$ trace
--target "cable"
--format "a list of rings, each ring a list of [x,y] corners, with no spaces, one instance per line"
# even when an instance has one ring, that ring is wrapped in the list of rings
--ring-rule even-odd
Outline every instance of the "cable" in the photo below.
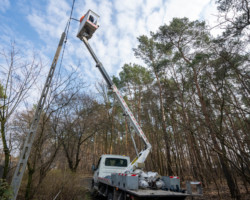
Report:
[[[63,31],[67,33],[66,34],[64,44],[62,55],[60,63],[59,69],[61,69],[62,61],[63,61],[64,53],[66,47],[66,43],[68,38],[68,35],[70,24],[72,17],[74,7],[75,1],[76,0],[73,0],[73,3],[72,4],[70,16],[65,28],[65,31]]]
[[[67,41],[67,38],[70,25],[71,19],[73,12],[75,0],[73,0],[71,11],[68,24],[68,28],[66,33],[66,37],[65,41]]]

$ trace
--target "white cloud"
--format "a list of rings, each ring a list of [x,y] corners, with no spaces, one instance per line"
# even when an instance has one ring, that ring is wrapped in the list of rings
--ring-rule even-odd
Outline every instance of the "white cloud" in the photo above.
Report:
[[[0,3],[0,10],[1,12],[5,12],[6,10],[10,8],[10,4],[9,0],[1,0]]]
[[[144,65],[142,61],[135,58],[132,48],[136,48],[137,44],[137,37],[141,35],[149,35],[151,31],[155,32],[160,25],[167,24],[171,21],[173,17],[187,17],[191,20],[201,19],[213,26],[217,23],[215,15],[217,12],[215,4],[212,0],[150,0],[86,0],[76,1],[73,17],[78,19],[90,9],[100,15],[100,27],[89,42],[110,76],[118,74],[125,63],[136,63]],[[42,42],[38,41],[41,46],[37,46],[37,41],[27,40],[23,34],[16,37],[16,32],[15,27],[8,26],[8,23],[2,25],[0,37],[0,49],[6,49],[6,44],[10,44],[11,40],[15,39],[16,43],[25,53],[27,60],[31,59],[34,51],[39,54],[44,65],[41,76],[31,92],[31,102],[35,103],[39,96],[49,69],[62,32],[63,32],[70,13],[72,0],[49,0],[43,1],[44,5],[39,1],[17,0],[17,4],[22,14],[27,17],[27,20],[39,36]],[[90,85],[89,91],[95,90],[95,82],[102,80],[102,77],[95,65],[94,61],[83,43],[76,36],[79,24],[77,21],[71,21],[71,26],[69,31],[68,40],[64,55],[63,66],[65,73],[73,69],[78,71],[80,77]],[[4,12],[11,7],[9,0],[0,0],[0,12]],[[218,34],[218,29],[213,29],[211,33]],[[22,29],[17,31],[22,34]],[[60,62],[59,60],[57,68],[59,67]]]
[[[161,0],[153,0],[155,1],[150,0],[146,0],[146,2],[143,7],[143,15],[141,16],[145,16],[150,17],[151,15],[154,11],[159,9],[163,7],[162,4],[163,6],[163,1]]]
[[[110,75],[117,75],[123,64],[132,62],[143,63],[134,57],[132,49],[138,45],[137,37],[141,35],[149,35],[150,31],[157,31],[158,27],[172,20],[173,17],[187,17],[191,20],[202,18],[210,22],[211,16],[216,10],[215,5],[208,0],[167,0],[125,0],[97,0],[87,0],[83,1],[76,1],[73,17],[78,19],[90,9],[100,15],[100,27],[89,42],[92,46],[98,57]],[[27,15],[27,19],[30,24],[38,34],[45,45],[41,51],[43,55],[47,55],[51,61],[55,51],[61,34],[64,29],[69,16],[72,0],[50,0],[42,7],[32,5],[28,10],[31,12]],[[76,67],[80,61],[81,66],[78,72],[84,74],[85,79],[95,83],[95,77],[100,78],[100,74],[95,67],[95,63],[82,42],[76,36],[79,23],[75,21],[71,21],[71,25],[69,33],[69,37],[64,57],[64,65],[69,69],[67,65]]]
[[[63,0],[53,0],[52,2],[51,0],[47,6],[45,11],[42,11],[37,9],[33,9],[31,15],[30,13],[27,17],[29,22],[34,28],[38,33],[42,40],[44,40],[50,42],[49,38],[57,38],[61,34],[65,27],[66,23],[68,19],[68,15],[70,8],[69,4],[65,3],[67,2]]]
[[[158,11],[153,11],[155,12],[151,13],[149,17],[147,17],[147,30],[148,32],[152,31],[155,32],[159,27],[159,26],[163,25],[163,21],[164,11],[165,10],[161,9]]]
[[[191,0],[187,1],[183,0],[170,0],[165,3],[166,9],[166,13],[164,17],[164,18],[166,22],[171,20],[172,18],[177,17],[187,17],[191,20],[195,20],[199,19],[202,9],[211,1],[209,0]]]
[[[116,9],[117,13],[124,12],[130,14],[135,15],[138,10],[138,8],[144,4],[144,1],[142,0],[136,0],[138,1],[130,0],[123,1],[121,0],[115,0],[114,7]]]
[[[212,28],[211,30],[211,34],[215,36],[217,36],[221,34],[223,30],[221,29],[217,26],[219,23],[217,15],[217,6],[214,1],[211,1],[203,8],[201,16],[206,22],[207,25]]]

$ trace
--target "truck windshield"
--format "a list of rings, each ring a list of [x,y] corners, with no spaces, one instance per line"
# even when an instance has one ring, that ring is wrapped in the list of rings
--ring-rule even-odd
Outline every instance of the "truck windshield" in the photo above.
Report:
[[[127,167],[127,161],[126,159],[114,158],[106,158],[105,162],[105,166],[109,166],[122,167]]]

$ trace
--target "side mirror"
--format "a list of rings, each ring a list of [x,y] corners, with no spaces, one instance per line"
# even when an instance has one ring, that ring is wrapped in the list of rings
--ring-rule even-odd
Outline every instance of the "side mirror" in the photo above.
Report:
[[[95,165],[93,163],[92,167],[92,171],[95,171],[96,169]]]

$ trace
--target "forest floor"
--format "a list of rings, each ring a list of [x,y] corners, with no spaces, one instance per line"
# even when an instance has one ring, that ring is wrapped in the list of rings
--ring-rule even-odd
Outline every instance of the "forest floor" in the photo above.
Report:
[[[203,196],[201,197],[189,197],[185,199],[189,200],[216,200],[214,199],[228,200],[232,199],[230,195],[230,192],[226,184],[226,182],[223,182],[219,187],[220,191],[219,193],[214,184],[206,188],[203,188]],[[90,175],[85,177],[83,177],[81,182],[83,186],[86,190],[85,197],[84,195],[83,200],[94,200],[96,199],[92,198],[89,191],[91,186],[91,181],[92,177]],[[244,184],[239,184],[239,187],[241,191],[241,199],[244,200],[250,200],[250,194],[247,194],[243,185]],[[249,190],[250,192],[250,187]]]
[[[216,184],[211,184],[209,187],[203,188],[203,197],[201,198],[199,198],[197,197],[193,199],[197,200],[212,200],[217,199],[226,200],[230,200],[232,199],[230,193],[229,189],[225,180],[219,185],[218,184],[219,189],[219,193],[215,185]],[[249,193],[247,194],[246,190],[241,180],[240,182],[239,180],[238,185],[240,190],[241,196],[241,200],[250,200],[250,195]],[[248,191],[250,191],[250,186],[248,186]],[[188,200],[188,198],[186,199]]]

